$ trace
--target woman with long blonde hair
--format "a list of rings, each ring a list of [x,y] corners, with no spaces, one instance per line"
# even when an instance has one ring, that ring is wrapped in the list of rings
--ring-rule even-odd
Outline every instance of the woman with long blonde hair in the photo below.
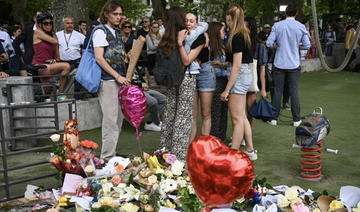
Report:
[[[251,160],[257,160],[257,155],[253,147],[251,127],[247,118],[245,107],[246,103],[246,94],[252,82],[252,75],[248,64],[253,62],[253,56],[251,50],[251,42],[249,30],[244,20],[244,13],[241,7],[233,6],[227,11],[226,22],[230,29],[230,34],[226,49],[226,61],[233,64],[229,67],[231,70],[228,82],[225,89],[220,96],[221,100],[228,102],[233,127],[232,138],[232,144],[231,148],[235,149],[239,149],[241,141],[245,138],[246,143],[245,152]]]
[[[147,67],[149,72],[152,73],[152,69],[154,68],[155,64],[156,56],[156,52],[158,44],[160,43],[161,37],[159,30],[159,23],[155,21],[154,20],[151,24],[151,27],[149,32],[146,36],[147,55],[148,59],[148,67]]]

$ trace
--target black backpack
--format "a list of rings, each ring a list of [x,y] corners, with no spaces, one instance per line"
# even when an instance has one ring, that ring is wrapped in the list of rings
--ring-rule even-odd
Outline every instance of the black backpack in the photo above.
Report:
[[[172,53],[169,57],[165,57],[160,49],[158,49],[156,55],[156,62],[155,66],[153,70],[155,80],[158,85],[169,87],[176,87],[178,88],[181,84],[184,78],[185,74],[185,68],[181,60],[180,55],[178,51],[178,49],[174,49]]]

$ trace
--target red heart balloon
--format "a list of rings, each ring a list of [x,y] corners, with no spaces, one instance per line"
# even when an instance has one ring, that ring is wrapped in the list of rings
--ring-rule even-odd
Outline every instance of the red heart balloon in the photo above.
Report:
[[[252,162],[244,152],[232,149],[225,145],[216,138],[210,135],[205,136],[200,136],[191,142],[187,155],[187,167],[191,182],[197,195],[204,204],[208,207],[213,207],[219,205],[227,204],[243,197],[249,190],[255,178],[254,169]]]

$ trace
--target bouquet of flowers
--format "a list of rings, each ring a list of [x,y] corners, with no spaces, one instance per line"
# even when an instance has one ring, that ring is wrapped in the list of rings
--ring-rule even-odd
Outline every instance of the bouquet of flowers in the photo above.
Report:
[[[58,144],[61,136],[59,134],[55,134],[50,137],[53,143],[53,153],[51,153],[50,163],[54,165],[56,169],[62,172],[67,173],[76,174],[84,176],[92,176],[96,168],[101,168],[104,163],[101,159],[97,158],[94,153],[94,149],[98,148],[98,144],[90,140],[86,140],[79,142],[79,133],[77,129],[77,120],[73,119],[65,122],[65,130],[63,138],[63,145]]]

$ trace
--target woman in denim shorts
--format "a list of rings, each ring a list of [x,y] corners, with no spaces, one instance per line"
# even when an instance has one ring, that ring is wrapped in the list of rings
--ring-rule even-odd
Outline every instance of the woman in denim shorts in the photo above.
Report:
[[[190,140],[191,141],[195,138],[197,130],[197,121],[199,104],[200,102],[202,122],[201,133],[203,135],[209,135],[211,128],[211,105],[214,91],[216,87],[216,79],[214,70],[211,64],[210,57],[210,53],[208,43],[208,38],[207,34],[202,34],[191,44],[191,49],[197,48],[199,46],[203,46],[203,47],[196,59],[200,65],[199,74],[196,75],[196,92],[194,93],[193,106],[193,111],[192,128]],[[190,13],[186,15],[186,26],[190,31],[197,27],[197,18],[194,14]]]
[[[246,94],[251,84],[252,78],[252,74],[249,68],[249,64],[253,62],[251,50],[251,41],[248,28],[247,27],[244,20],[244,13],[241,7],[232,6],[227,12],[226,20],[231,32],[226,49],[226,60],[232,64],[229,79],[225,89],[219,97],[224,101],[228,101],[230,113],[232,120],[233,127],[232,138],[232,144],[231,148],[235,149],[239,149],[241,142],[244,138],[246,142],[245,153],[249,156],[250,160],[257,160],[257,154],[253,147],[252,136],[252,130],[247,117],[245,108],[246,102]]]

